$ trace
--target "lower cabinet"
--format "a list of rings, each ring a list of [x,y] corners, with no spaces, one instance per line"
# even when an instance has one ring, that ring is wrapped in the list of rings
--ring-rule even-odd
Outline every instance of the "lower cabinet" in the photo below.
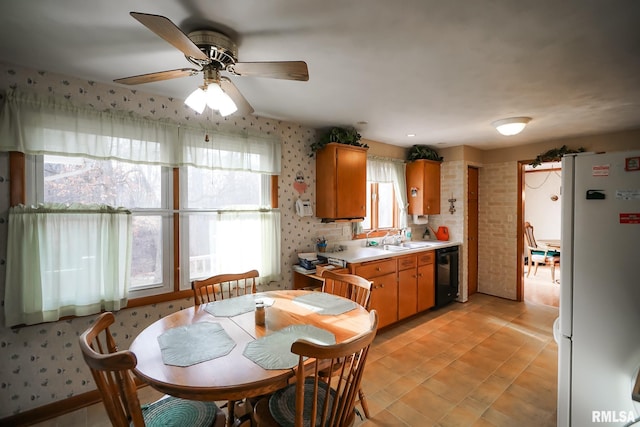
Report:
[[[350,266],[350,270],[355,274],[364,277],[373,282],[370,300],[370,310],[374,309],[378,312],[379,322],[379,328],[392,324],[398,320],[398,288],[396,262],[395,258],[373,261],[355,264]]]
[[[368,279],[373,281],[370,308],[371,310],[375,309],[378,313],[379,319],[379,328],[395,323],[398,319],[398,309],[397,305],[398,295],[398,287],[395,273],[392,273]]]
[[[415,314],[418,312],[417,295],[418,290],[417,277],[417,255],[410,255],[397,258],[398,266],[398,320],[403,319]]]
[[[417,279],[417,299],[418,311],[423,311],[435,306],[435,255],[433,251],[423,253],[418,256]]]
[[[398,321],[435,306],[435,289],[434,250],[407,255],[360,263],[350,264],[349,269],[351,273],[364,277],[373,282],[371,294],[370,309],[375,309],[379,316],[379,328],[390,325]]]

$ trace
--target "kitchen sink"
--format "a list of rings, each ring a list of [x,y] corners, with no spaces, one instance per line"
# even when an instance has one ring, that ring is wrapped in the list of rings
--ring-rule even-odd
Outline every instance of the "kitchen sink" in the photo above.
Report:
[[[383,244],[382,249],[390,251],[398,252],[405,251],[412,249],[414,249],[413,248],[400,245],[384,245]]]
[[[401,246],[412,249],[428,247],[435,245],[431,242],[424,242],[413,241],[409,242],[403,242]]]
[[[378,247],[387,251],[400,252],[409,250],[414,249],[426,248],[435,245],[431,242],[413,241],[406,242],[399,244],[386,244]]]

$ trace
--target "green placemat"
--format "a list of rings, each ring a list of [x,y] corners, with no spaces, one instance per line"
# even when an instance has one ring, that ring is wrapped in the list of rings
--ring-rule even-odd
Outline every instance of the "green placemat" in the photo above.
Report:
[[[331,294],[323,292],[313,292],[294,298],[293,302],[303,306],[319,314],[326,315],[339,315],[357,308],[357,304],[350,300]]]
[[[205,311],[217,317],[231,317],[253,311],[255,310],[256,302],[262,301],[266,307],[274,304],[274,300],[271,298],[258,296],[254,294],[250,294],[207,303]]]
[[[297,365],[299,356],[290,352],[291,345],[300,338],[326,345],[336,344],[335,334],[311,325],[292,325],[283,329],[249,343],[247,345],[243,353],[243,355],[265,369],[285,369],[292,368]]]
[[[164,333],[157,338],[161,351],[163,362],[168,365],[185,367],[226,355],[235,347],[236,343],[228,335],[219,323],[202,322],[190,325],[173,328]]]

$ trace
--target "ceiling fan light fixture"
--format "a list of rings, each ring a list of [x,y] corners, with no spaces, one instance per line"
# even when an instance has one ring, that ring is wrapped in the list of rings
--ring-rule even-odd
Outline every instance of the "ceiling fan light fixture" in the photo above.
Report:
[[[236,105],[232,99],[227,94],[223,92],[223,96],[221,100],[220,109],[219,107],[219,112],[222,117],[225,117],[234,113],[238,110],[237,106]]]
[[[531,120],[531,117],[512,117],[494,121],[492,124],[500,134],[507,136],[515,135],[520,133]]]
[[[217,83],[210,83],[203,87],[197,89],[189,95],[185,101],[185,104],[200,114],[202,114],[206,106],[214,110],[219,112],[221,116],[225,117],[237,111],[237,107],[233,100],[222,89]]]
[[[214,110],[219,111],[220,115],[224,117],[231,114],[237,110],[237,107],[231,98],[222,89],[217,83],[209,83],[205,91],[207,101],[207,105]]]
[[[207,104],[207,97],[205,92],[202,88],[198,88],[189,95],[185,101],[185,104],[201,115]]]

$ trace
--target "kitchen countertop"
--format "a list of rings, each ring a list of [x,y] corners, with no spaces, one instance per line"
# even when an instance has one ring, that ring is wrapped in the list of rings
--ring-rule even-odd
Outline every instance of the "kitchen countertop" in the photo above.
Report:
[[[448,247],[461,245],[461,242],[453,241],[424,241],[429,243],[428,246],[416,248],[409,248],[402,250],[385,250],[382,246],[364,247],[347,247],[345,251],[318,253],[322,256],[343,260],[349,263],[357,263],[377,260],[420,252]],[[411,241],[414,242],[423,242],[421,241]]]

